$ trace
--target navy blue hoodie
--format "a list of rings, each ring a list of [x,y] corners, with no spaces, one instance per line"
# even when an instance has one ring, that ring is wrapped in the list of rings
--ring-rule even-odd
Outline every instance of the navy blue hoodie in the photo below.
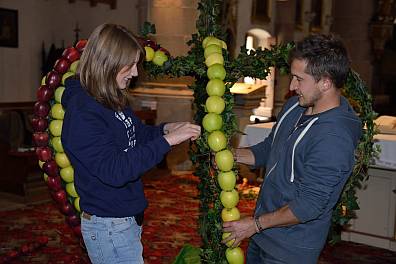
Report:
[[[65,108],[65,116],[62,131],[62,140],[63,146],[74,168],[74,180],[77,192],[80,197],[80,208],[87,213],[103,217],[124,217],[133,216],[143,212],[147,205],[147,201],[144,196],[143,185],[140,178],[142,174],[152,168],[161,161],[166,153],[170,150],[170,146],[163,136],[163,126],[147,126],[138,119],[130,108],[117,112],[105,107],[88,94],[77,79],[69,78],[66,82],[65,89],[62,99],[62,104]]]
[[[317,259],[325,243],[331,222],[332,213],[344,186],[353,169],[354,161],[354,152],[361,135],[361,124],[360,120],[345,98],[341,96],[341,102],[340,106],[313,116],[303,116],[306,108],[299,106],[297,97],[293,97],[287,102],[269,136],[262,142],[252,147],[256,162],[256,166],[266,166],[266,173],[265,180],[261,188],[256,207],[255,215],[260,215],[274,211],[287,205],[300,222],[300,224],[283,227],[276,227],[267,229],[253,236],[254,240],[267,252],[289,264],[294,263],[303,264],[317,263]],[[299,122],[299,118],[305,118],[305,122]]]

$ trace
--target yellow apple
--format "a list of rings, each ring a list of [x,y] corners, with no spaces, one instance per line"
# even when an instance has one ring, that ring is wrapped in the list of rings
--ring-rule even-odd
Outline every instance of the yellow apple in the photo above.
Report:
[[[227,50],[227,45],[225,41],[221,40],[222,48],[226,50]]]
[[[46,76],[43,76],[41,80],[41,85],[45,85],[46,83]]]
[[[70,71],[68,71],[62,75],[62,78],[61,83],[64,87],[65,83],[65,80],[70,77],[75,75],[75,73]]]
[[[218,168],[222,171],[230,171],[232,168],[234,163],[234,159],[233,155],[231,151],[227,149],[220,151],[215,154],[215,160]]]
[[[220,129],[221,128],[223,124],[222,117],[218,114],[213,113],[209,113],[205,115],[202,122],[204,129],[209,132]]]
[[[55,160],[57,164],[60,168],[65,168],[71,166],[71,164],[66,154],[64,153],[56,153],[55,156]]]
[[[57,136],[61,136],[62,130],[63,121],[61,120],[52,120],[49,125],[49,129],[52,135],[56,137]]]
[[[43,173],[43,178],[46,183],[48,180],[48,175],[45,173]]]
[[[148,61],[152,61],[154,57],[155,52],[153,48],[148,46],[146,46],[144,47],[145,51],[145,60]]]
[[[211,132],[209,136],[208,137],[208,144],[211,149],[216,152],[226,148],[227,144],[227,139],[223,132],[217,130],[212,132]]]
[[[58,119],[63,120],[64,118],[65,111],[64,110],[61,104],[60,103],[56,103],[52,105],[51,110],[51,115],[54,119]]]
[[[209,81],[206,86],[206,91],[210,97],[215,95],[218,96],[223,96],[225,92],[225,85],[223,81],[218,79],[213,79]]]
[[[215,64],[219,64],[224,65],[224,59],[222,54],[216,53],[214,53],[210,55],[205,59],[205,63],[207,67],[209,67]]]
[[[74,203],[74,206],[78,212],[81,212],[80,205],[80,197],[76,197],[73,203]]]
[[[62,168],[60,171],[60,175],[63,180],[68,183],[73,182],[74,180],[74,168],[71,166],[67,166],[69,167]]]
[[[63,146],[61,141],[61,137],[53,137],[51,140],[52,147],[56,150],[55,151],[59,153],[64,152]]]
[[[233,248],[227,248],[226,251],[225,256],[226,254],[226,258],[229,264],[244,264],[244,253],[240,247],[237,247]]]
[[[43,168],[43,164],[46,162],[39,160],[38,163],[39,167],[42,168]]]
[[[226,172],[220,172],[217,177],[218,182],[221,189],[226,191],[230,191],[234,189],[235,188],[236,180],[236,176],[234,172],[232,171],[228,171]]]
[[[222,212],[221,213],[221,217],[224,222],[233,221],[239,220],[240,218],[240,213],[238,209],[239,208],[234,207],[232,208],[223,208]]]
[[[76,198],[77,196],[78,198],[78,195],[76,191],[75,186],[73,182],[69,183],[67,183],[65,188],[67,193],[71,196]]]
[[[77,61],[72,62],[70,66],[69,71],[75,73],[77,72],[77,70],[80,60],[75,60]]]
[[[215,79],[217,79],[224,80],[224,79],[226,76],[226,72],[224,66],[221,64],[214,64],[209,67],[207,71],[207,75],[210,80]]]
[[[209,46],[210,45],[218,45],[221,49],[222,47],[222,45],[221,40],[213,36],[208,36],[210,37],[205,38],[203,42],[202,41],[203,47],[204,48],[205,48]]]
[[[234,207],[238,204],[239,200],[239,196],[238,192],[234,189],[230,191],[222,191],[220,194],[220,200],[224,207],[230,209]]]
[[[206,101],[206,110],[208,111],[206,112],[219,114],[223,112],[225,108],[225,102],[223,98],[218,96],[209,96]]]
[[[54,96],[56,102],[61,103],[61,99],[63,95],[63,93],[65,89],[65,87],[63,86],[58,87],[55,91]]]

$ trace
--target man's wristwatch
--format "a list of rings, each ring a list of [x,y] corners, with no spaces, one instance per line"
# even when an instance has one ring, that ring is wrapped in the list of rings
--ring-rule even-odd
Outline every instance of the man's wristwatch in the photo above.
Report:
[[[262,226],[261,225],[260,221],[259,220],[259,216],[255,216],[254,219],[256,227],[256,231],[257,229],[259,233],[260,232],[264,230]]]

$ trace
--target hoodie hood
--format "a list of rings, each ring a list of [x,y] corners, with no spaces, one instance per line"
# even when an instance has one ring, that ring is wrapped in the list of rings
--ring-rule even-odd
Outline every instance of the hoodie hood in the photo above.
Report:
[[[66,110],[71,99],[75,96],[79,94],[86,94],[86,92],[82,87],[80,83],[80,80],[75,76],[67,79],[66,78],[65,85],[65,90],[62,96],[62,105]]]

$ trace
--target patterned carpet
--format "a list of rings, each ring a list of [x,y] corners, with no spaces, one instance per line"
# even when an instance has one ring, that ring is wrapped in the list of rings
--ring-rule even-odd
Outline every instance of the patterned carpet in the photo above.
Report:
[[[149,264],[171,263],[184,244],[188,243],[196,246],[200,246],[200,238],[197,233],[198,204],[196,187],[198,182],[197,178],[190,175],[166,175],[154,173],[144,177],[146,195],[149,200],[149,208],[146,212],[145,217],[143,238],[145,262]],[[27,254],[16,258],[9,263],[89,263],[87,258],[72,230],[65,224],[63,216],[57,209],[52,202],[28,206],[19,209],[0,212],[0,256],[14,249],[19,249],[23,245],[44,235],[49,237],[47,245],[33,250]],[[340,263],[351,264],[396,263],[396,252],[375,248],[353,243],[343,242],[334,247],[327,247],[321,257],[319,264],[331,264]],[[241,210],[242,215],[249,215],[253,209],[254,200],[242,199],[238,206]],[[242,247],[246,247],[247,243],[243,242]]]

